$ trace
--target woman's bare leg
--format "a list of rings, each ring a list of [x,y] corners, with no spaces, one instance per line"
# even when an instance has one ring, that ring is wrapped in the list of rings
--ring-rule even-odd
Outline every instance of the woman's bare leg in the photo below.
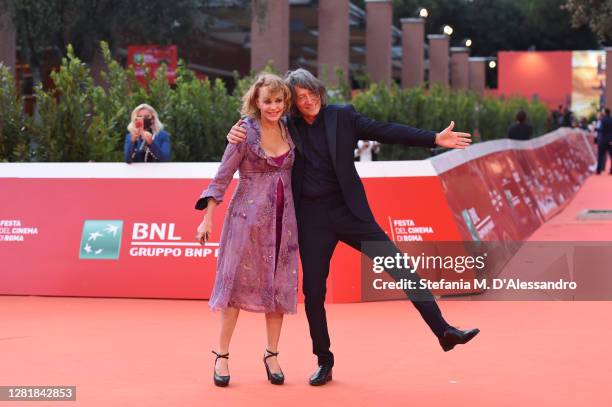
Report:
[[[229,307],[221,312],[221,327],[218,352],[220,354],[224,354],[229,352],[229,348],[234,329],[236,325],[239,312],[238,308]],[[228,360],[224,358],[219,358],[215,366],[217,374],[224,376],[229,375],[228,364]]]
[[[278,347],[283,321],[283,313],[275,312],[273,313],[266,313],[267,342],[267,349],[272,352],[278,352]],[[269,357],[266,361],[272,373],[281,373],[281,369],[277,359],[277,357]]]

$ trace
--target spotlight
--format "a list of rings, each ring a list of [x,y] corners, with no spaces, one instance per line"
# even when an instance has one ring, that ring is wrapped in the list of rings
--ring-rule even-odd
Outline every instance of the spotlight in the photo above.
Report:
[[[453,28],[449,25],[445,25],[443,28],[444,35],[445,34],[449,36],[452,35],[453,31]]]
[[[420,8],[418,11],[418,13],[419,17],[423,18],[427,18],[428,16],[428,10],[425,8]]]
[[[496,62],[493,60],[489,62],[489,65],[488,63],[489,68],[494,69],[496,66]]]
[[[469,38],[465,40],[465,46],[467,47],[471,47],[473,43],[471,39],[470,40]]]

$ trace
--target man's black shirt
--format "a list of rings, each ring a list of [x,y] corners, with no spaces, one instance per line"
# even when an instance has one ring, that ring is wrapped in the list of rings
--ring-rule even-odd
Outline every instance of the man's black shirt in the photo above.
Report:
[[[304,168],[304,176],[301,196],[312,199],[331,195],[342,192],[334,169],[327,139],[323,112],[323,108],[321,111],[312,124],[308,124],[303,118],[299,117],[295,118],[295,124],[298,131],[303,142]]]

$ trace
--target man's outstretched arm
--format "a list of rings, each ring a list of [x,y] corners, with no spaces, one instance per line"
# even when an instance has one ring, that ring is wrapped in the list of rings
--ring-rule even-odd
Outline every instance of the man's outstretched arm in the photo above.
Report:
[[[357,139],[362,140],[372,140],[387,144],[400,144],[431,148],[438,146],[446,148],[457,148],[462,149],[468,147],[471,142],[471,135],[468,133],[457,132],[453,131],[454,125],[453,120],[447,128],[437,133],[433,131],[424,130],[400,124],[383,122],[370,119],[356,112],[351,105],[355,126]]]

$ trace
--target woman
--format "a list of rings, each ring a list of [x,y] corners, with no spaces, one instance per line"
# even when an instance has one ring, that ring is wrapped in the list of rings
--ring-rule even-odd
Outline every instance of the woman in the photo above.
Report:
[[[248,117],[244,120],[247,135],[246,142],[228,145],[215,178],[201,196],[196,205],[197,209],[207,209],[203,220],[198,228],[196,237],[203,245],[212,232],[213,214],[236,170],[239,170],[240,180],[228,208],[221,236],[216,278],[209,305],[214,310],[221,310],[221,328],[219,348],[212,352],[218,356],[215,360],[214,381],[217,386],[226,386],[229,382],[228,361],[230,341],[240,309],[266,313],[267,343],[264,359],[268,380],[274,384],[283,384],[285,379],[276,357],[284,313],[296,313],[298,249],[297,230],[291,186],[291,171],[294,159],[294,147],[285,124],[281,119],[291,106],[291,92],[280,77],[272,74],[260,74],[243,98],[242,114]]]
[[[164,126],[160,121],[157,113],[154,108],[147,104],[141,104],[134,109],[131,114],[131,121],[127,128],[129,132],[125,138],[124,150],[126,163],[137,162],[165,162],[169,161],[170,153],[170,145],[169,134],[163,130]]]

